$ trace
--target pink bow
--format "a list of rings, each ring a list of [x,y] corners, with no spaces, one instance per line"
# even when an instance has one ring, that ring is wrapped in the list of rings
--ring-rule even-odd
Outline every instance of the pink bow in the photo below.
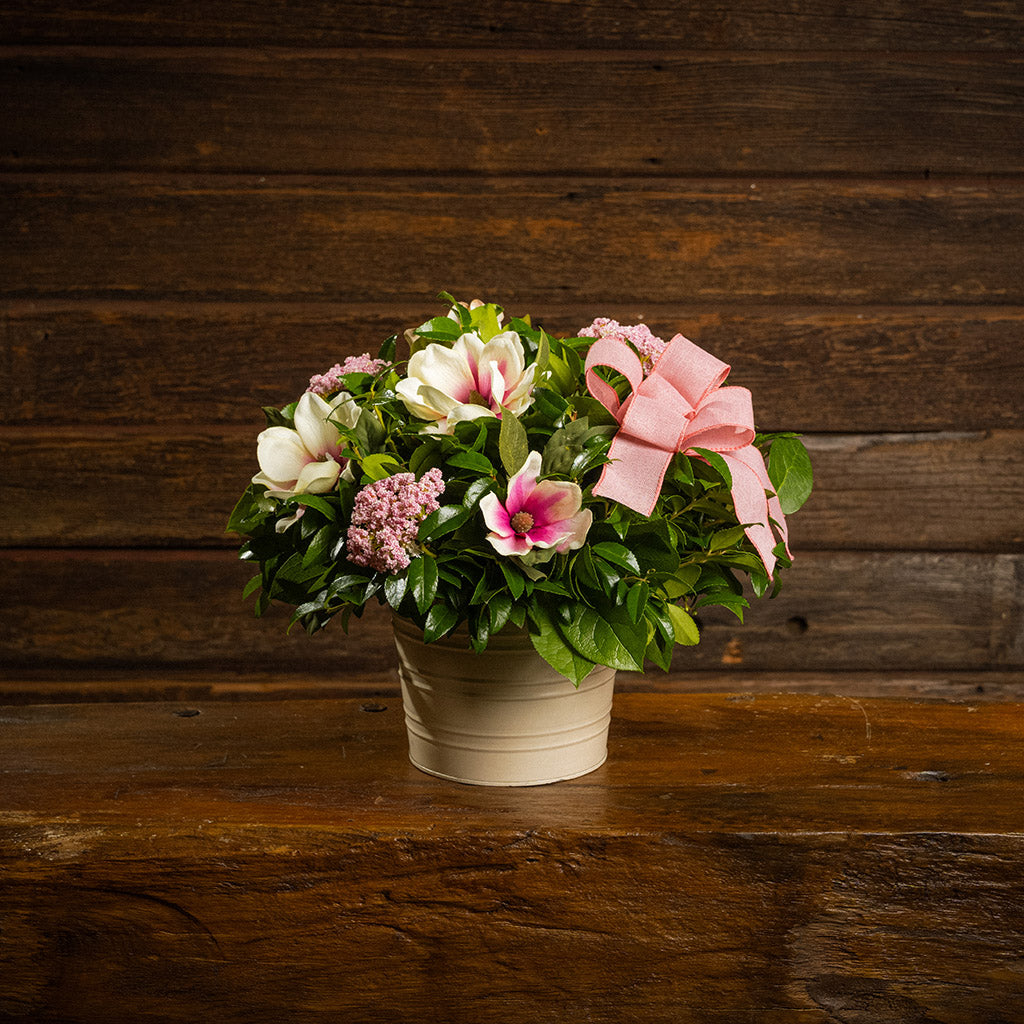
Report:
[[[765,492],[772,489],[762,455],[752,443],[755,435],[751,393],[743,387],[721,387],[731,368],[681,335],[674,336],[645,379],[639,357],[624,341],[611,337],[599,339],[591,346],[586,359],[586,381],[589,392],[615,416],[620,426],[609,451],[610,459],[592,493],[617,501],[647,516],[652,512],[673,454],[701,448],[717,452],[726,460],[732,476],[732,496],[737,516],[771,576],[776,563],[770,517],[774,519],[784,541],[788,539],[785,520],[777,497],[768,498]],[[615,390],[598,376],[594,368],[601,365],[619,372],[628,379],[632,392],[621,404]]]

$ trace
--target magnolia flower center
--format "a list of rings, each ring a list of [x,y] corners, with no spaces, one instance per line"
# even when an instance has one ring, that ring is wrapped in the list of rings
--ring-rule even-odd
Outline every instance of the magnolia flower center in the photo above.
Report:
[[[465,404],[481,406],[488,409],[490,404],[486,398],[477,390],[472,390],[469,395]]]
[[[529,513],[525,511],[519,511],[511,517],[510,524],[515,533],[520,535],[524,535],[532,529],[535,523],[534,517]]]

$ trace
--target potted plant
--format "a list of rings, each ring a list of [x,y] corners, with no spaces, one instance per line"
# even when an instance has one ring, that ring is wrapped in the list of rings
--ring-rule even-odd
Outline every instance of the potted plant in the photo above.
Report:
[[[646,328],[598,318],[575,337],[555,338],[526,316],[505,318],[501,306],[477,301],[465,305],[442,292],[448,311],[405,333],[409,356],[399,360],[395,335],[376,354],[352,357],[311,379],[308,391],[284,409],[266,408],[267,426],[257,439],[258,471],[230,517],[228,529],[246,537],[239,556],[260,568],[245,589],[261,615],[274,600],[293,606],[292,621],[314,634],[337,615],[344,629],[373,600],[393,611],[412,761],[427,772],[482,784],[531,784],[581,775],[604,761],[614,671],[670,667],[675,646],[699,642],[695,610],[717,604],[743,618],[746,579],[753,596],[773,596],[789,563],[785,520],[811,493],[811,464],[796,434],[756,434],[749,390],[724,384],[730,368],[679,334],[666,344]]]

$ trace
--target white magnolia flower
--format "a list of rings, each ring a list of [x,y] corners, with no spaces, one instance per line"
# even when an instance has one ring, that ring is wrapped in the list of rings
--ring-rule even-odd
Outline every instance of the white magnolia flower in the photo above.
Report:
[[[305,392],[295,408],[294,429],[282,426],[269,427],[260,433],[257,440],[257,458],[262,471],[251,479],[254,484],[265,486],[269,496],[283,498],[302,493],[320,494],[328,492],[335,486],[348,461],[341,454],[343,444],[337,427],[331,419],[353,428],[361,412],[348,393],[342,392],[329,403],[317,393]]]
[[[396,391],[410,412],[421,419],[433,421],[427,431],[439,433],[451,433],[456,422],[487,416],[497,416],[502,405],[517,416],[531,404],[536,365],[525,366],[525,353],[519,335],[512,330],[495,335],[486,345],[476,333],[463,334],[450,348],[434,342],[412,355],[408,367],[408,376],[397,384]]]

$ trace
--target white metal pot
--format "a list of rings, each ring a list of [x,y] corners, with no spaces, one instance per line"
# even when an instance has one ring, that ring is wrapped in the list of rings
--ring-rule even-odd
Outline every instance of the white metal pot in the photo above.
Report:
[[[599,666],[577,687],[556,672],[536,653],[525,631],[507,630],[492,638],[481,655],[470,649],[466,632],[458,632],[427,645],[415,624],[395,616],[394,627],[411,761],[416,767],[435,776],[463,783],[492,786],[527,786],[551,783],[579,777],[599,767],[606,759],[615,670]]]

